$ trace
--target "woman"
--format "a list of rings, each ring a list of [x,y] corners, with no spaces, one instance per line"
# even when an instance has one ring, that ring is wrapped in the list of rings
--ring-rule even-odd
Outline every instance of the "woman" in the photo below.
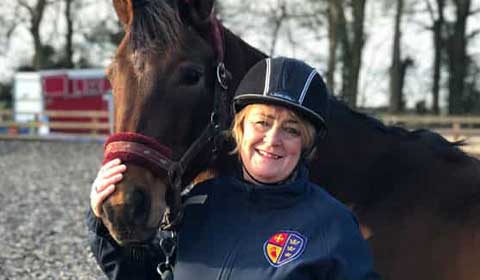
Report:
[[[235,117],[232,132],[237,147],[233,152],[238,154],[238,169],[235,176],[220,176],[197,185],[186,199],[183,224],[179,231],[174,275],[176,280],[184,279],[377,279],[367,245],[361,236],[357,223],[349,210],[318,186],[308,181],[308,173],[305,163],[313,154],[315,145],[319,143],[326,130],[325,117],[327,113],[328,93],[321,76],[311,67],[300,61],[287,58],[275,58],[261,61],[250,70],[239,85],[234,100]],[[149,257],[140,262],[128,260],[122,255],[121,248],[114,245],[106,232],[100,230],[99,221],[91,216],[90,228],[98,233],[94,239],[94,254],[106,273],[113,278],[153,279],[153,275],[140,274],[153,262]],[[102,202],[114,189],[113,185],[121,180],[121,173],[125,171],[125,166],[113,160],[102,168],[92,189],[91,204],[94,214],[98,217]]]

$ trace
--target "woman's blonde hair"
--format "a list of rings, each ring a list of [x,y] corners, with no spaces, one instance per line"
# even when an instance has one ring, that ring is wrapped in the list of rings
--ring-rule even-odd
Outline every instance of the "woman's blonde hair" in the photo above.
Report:
[[[315,145],[317,133],[313,125],[308,121],[301,117],[293,111],[289,110],[290,115],[295,121],[299,123],[302,145],[302,149],[303,157],[308,160],[312,159],[315,153]],[[235,141],[235,147],[231,154],[238,153],[241,144],[243,140],[244,132],[244,122],[247,116],[255,107],[264,104],[251,104],[244,107],[240,112],[236,113],[233,122],[231,130],[232,136]]]

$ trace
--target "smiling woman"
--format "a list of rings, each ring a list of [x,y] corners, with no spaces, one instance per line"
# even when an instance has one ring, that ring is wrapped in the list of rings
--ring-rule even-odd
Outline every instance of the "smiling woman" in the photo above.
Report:
[[[373,280],[379,278],[373,268],[373,262],[367,243],[361,236],[357,222],[350,211],[321,188],[310,181],[305,163],[313,152],[314,145],[324,137],[326,129],[325,117],[328,105],[328,92],[322,79],[315,69],[300,61],[287,58],[275,58],[261,61],[250,70],[241,82],[234,98],[235,120],[231,130],[237,146],[233,153],[238,154],[238,162],[231,172],[197,184],[184,200],[184,218],[178,232],[178,243],[173,274],[176,280],[193,279],[325,279]],[[102,237],[97,237],[95,256],[107,274],[113,279],[153,279],[154,275],[141,274],[155,269],[150,265],[160,252],[137,262],[125,262],[121,247],[115,246],[107,242],[98,242]],[[105,188],[121,180],[121,175],[130,169],[117,160],[104,165],[96,180],[101,190],[92,189],[92,209],[99,209],[103,196],[111,194],[114,190]],[[168,260],[162,265],[171,265]]]
[[[342,205],[318,186],[309,181],[305,163],[312,154],[314,145],[321,141],[326,132],[326,117],[328,106],[328,92],[322,79],[316,70],[301,61],[281,57],[264,59],[251,68],[240,83],[234,98],[235,119],[232,128],[232,134],[236,144],[234,153],[238,154],[239,167],[234,176],[224,176],[197,185],[190,197],[207,197],[206,205],[187,207],[184,227],[179,236],[179,248],[175,276],[181,279],[194,279],[201,270],[206,279],[217,279],[222,275],[232,275],[226,279],[377,279],[378,275],[374,272],[372,259],[367,244],[363,239],[353,215]],[[204,259],[197,254],[202,248],[198,243],[209,250],[210,257]],[[236,246],[241,239],[243,246]]]
[[[287,109],[278,106],[258,104],[252,104],[243,109],[234,123],[235,128],[233,132],[236,136],[236,140],[240,147],[238,148],[241,160],[244,166],[245,178],[253,182],[266,183],[279,182],[285,180],[291,174],[298,163],[307,137],[305,132],[308,131],[307,127],[294,113]]]
[[[240,84],[234,99],[234,108],[236,112],[232,132],[237,144],[235,152],[239,152],[240,161],[242,162],[245,179],[257,183],[279,183],[291,177],[301,161],[308,159],[314,154],[313,145],[324,136],[326,128],[324,121],[328,105],[327,92],[322,80],[316,70],[305,64],[291,59],[278,58],[276,59],[267,59],[256,64],[246,75]]]

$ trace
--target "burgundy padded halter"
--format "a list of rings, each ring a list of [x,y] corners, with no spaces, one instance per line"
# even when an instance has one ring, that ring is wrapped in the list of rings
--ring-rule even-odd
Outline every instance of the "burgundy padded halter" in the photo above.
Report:
[[[104,147],[104,159],[102,165],[113,159],[118,158],[125,163],[132,163],[149,169],[158,175],[166,174],[173,163],[171,159],[172,151],[167,147],[161,144],[156,139],[141,134],[129,132],[124,132],[111,135],[106,141]]]

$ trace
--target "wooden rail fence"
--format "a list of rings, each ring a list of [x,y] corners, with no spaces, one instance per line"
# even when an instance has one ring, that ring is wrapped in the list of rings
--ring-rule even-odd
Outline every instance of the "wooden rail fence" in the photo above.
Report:
[[[438,116],[426,115],[422,116],[408,115],[380,115],[379,117],[386,125],[396,125],[404,127],[408,129],[415,129],[426,128],[437,132],[450,141],[465,141],[466,145],[462,146],[462,149],[466,152],[480,157],[480,116]]]
[[[0,128],[9,135],[34,134],[39,134],[42,128],[48,128],[49,131],[58,131],[83,135],[97,135],[108,134],[111,128],[111,125],[109,119],[109,113],[106,111],[88,111],[84,110],[80,111],[69,111],[57,110],[45,111],[41,113],[23,112],[17,113],[18,116],[31,120],[22,122],[14,120],[14,112],[11,110],[0,110]]]
[[[427,115],[423,116],[407,115],[380,115],[379,117],[386,125],[398,125],[413,129],[424,128],[431,129],[438,132],[443,135],[449,135],[457,139],[457,138],[473,136],[480,136],[480,116],[437,116]]]
[[[27,134],[31,137],[38,134],[42,127],[47,127],[52,131],[58,130],[75,131],[75,135],[104,136],[111,130],[112,121],[107,111],[46,111],[41,113],[23,112],[16,114],[30,116],[31,121],[23,122],[14,122],[14,112],[11,110],[0,110],[0,130],[12,137],[21,137],[25,134],[24,130],[28,130]],[[480,116],[433,116],[427,115],[423,116],[409,115],[377,115],[378,118],[388,125],[398,125],[410,129],[426,128],[436,131],[451,141],[466,140],[467,145],[463,148],[468,152],[478,155],[480,155]],[[19,132],[23,129],[23,133]]]

